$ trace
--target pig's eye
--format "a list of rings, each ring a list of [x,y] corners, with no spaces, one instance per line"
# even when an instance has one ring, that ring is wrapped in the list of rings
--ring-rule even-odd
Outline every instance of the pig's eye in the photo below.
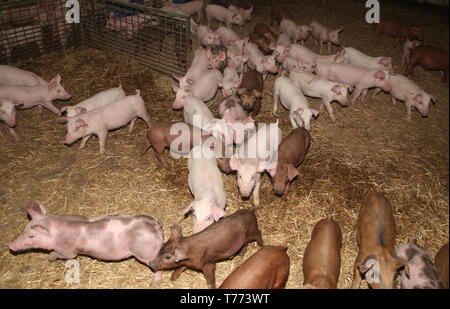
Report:
[[[34,235],[30,235],[27,237],[31,238],[34,238]]]
[[[166,254],[164,257],[165,260],[170,260],[171,259],[171,255],[170,254]]]
[[[254,180],[255,178],[256,177],[252,176],[251,180]]]
[[[237,176],[239,177],[237,178],[242,179],[242,176],[240,175]]]

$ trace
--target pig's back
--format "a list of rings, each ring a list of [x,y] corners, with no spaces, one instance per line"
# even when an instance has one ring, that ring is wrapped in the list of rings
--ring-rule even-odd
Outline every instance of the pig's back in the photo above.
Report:
[[[385,247],[392,253],[394,252],[396,234],[395,223],[390,202],[382,193],[375,192],[370,194],[361,208],[358,220],[357,236],[361,249],[366,246],[365,240],[370,244],[374,244]],[[360,236],[364,233],[364,237]]]
[[[265,246],[252,256],[227,277],[219,288],[220,289],[263,289],[284,288],[286,282],[288,277],[290,261],[289,257],[286,253],[286,248],[279,246]]]
[[[412,81],[406,77],[400,74],[390,74],[390,78],[389,78],[388,82],[391,88],[390,94],[399,100],[406,101],[408,97],[412,96],[420,90],[419,86]]]
[[[313,30],[311,34],[315,39],[317,39],[319,38],[322,31],[327,29],[323,25],[316,21],[312,21],[310,24],[311,27],[313,27]]]
[[[17,85],[30,86],[44,85],[47,83],[35,74],[29,71],[26,71],[12,66],[6,65],[0,65],[0,85]]]
[[[254,89],[260,91],[264,90],[263,89],[263,79],[262,74],[258,72],[255,70],[250,70],[245,73],[241,83],[240,88],[249,89]]]
[[[448,51],[443,50],[443,49],[432,46],[426,45],[421,45],[416,47],[411,51],[410,58],[411,59],[417,58],[420,59],[420,63],[423,63],[431,68],[436,67],[441,67],[443,66],[448,68],[449,64],[449,55]]]
[[[216,160],[214,156],[210,158],[189,158],[189,172],[188,181],[189,187],[196,200],[201,200],[205,196],[210,196],[212,192],[214,196],[223,195],[224,193],[220,194],[223,190],[223,183],[220,171],[217,166]]]
[[[333,285],[335,289],[340,271],[340,266],[341,262],[340,253],[342,241],[342,234],[339,226],[330,216],[317,223],[313,230],[310,242],[304,252],[303,267],[305,281],[304,284],[313,283],[309,281],[315,276],[323,277],[328,279],[327,281]]]
[[[235,254],[247,243],[249,238],[251,238],[258,233],[258,228],[256,222],[256,217],[253,210],[243,209],[221,219],[217,222],[209,226],[202,231],[189,237],[189,240],[196,246],[202,246],[205,253],[206,260],[210,260],[213,256],[218,259],[223,259]]]
[[[83,248],[81,254],[93,255],[99,259],[108,260],[116,260],[123,259],[133,256],[130,246],[136,243],[147,247],[149,252],[153,251],[155,257],[163,242],[163,232],[161,222],[152,217],[143,215],[139,216],[127,215],[115,215],[110,216],[89,219],[89,222],[83,223],[84,227],[82,237],[80,237],[80,241],[85,243],[79,247]]]
[[[113,88],[100,92],[93,96],[83,101],[75,106],[86,108],[87,111],[93,110],[93,109],[102,107],[119,100],[125,98],[125,92],[120,88]]]

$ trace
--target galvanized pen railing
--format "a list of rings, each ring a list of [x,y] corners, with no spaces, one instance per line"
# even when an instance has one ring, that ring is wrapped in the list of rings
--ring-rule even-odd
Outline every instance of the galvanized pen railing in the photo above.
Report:
[[[0,63],[11,63],[21,59],[37,56],[70,47],[88,47],[108,51],[117,51],[135,59],[140,63],[164,74],[183,74],[187,69],[191,46],[188,16],[165,12],[153,7],[160,7],[166,2],[161,0],[144,0],[139,4],[130,3],[118,0],[79,0],[80,8],[80,24],[66,22],[66,0],[22,0],[0,4]]]

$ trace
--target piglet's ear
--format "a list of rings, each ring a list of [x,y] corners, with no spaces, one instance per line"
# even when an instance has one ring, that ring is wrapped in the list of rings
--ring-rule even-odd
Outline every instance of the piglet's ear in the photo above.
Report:
[[[77,107],[75,108],[78,114],[85,113],[87,112],[87,109],[83,107]]]
[[[404,268],[406,276],[409,278],[410,278],[410,275],[409,266],[408,262],[403,259],[399,258],[396,258],[396,263],[395,265],[396,269],[394,270],[397,270],[401,268]]]
[[[239,168],[240,164],[239,160],[234,156],[230,159],[230,162],[229,162],[231,170],[237,170]]]
[[[170,239],[176,239],[182,237],[182,228],[178,225],[172,225],[170,229],[171,231]]]
[[[288,177],[289,181],[291,181],[298,175],[298,171],[292,164],[288,164],[287,166],[288,170]]]
[[[49,236],[50,234],[49,230],[44,226],[39,224],[35,224],[31,226],[31,229],[39,233]]]
[[[272,168],[274,169],[267,169],[268,174],[269,173],[272,178],[276,176],[277,168]]]
[[[376,263],[378,263],[377,257],[374,255],[368,255],[358,266],[358,267],[361,273],[363,273],[363,274],[367,272],[374,267]]]
[[[172,89],[176,94],[180,89],[180,87],[176,85],[172,85]]]
[[[315,109],[311,109],[312,112],[315,118],[317,118],[320,112],[320,111]]]
[[[82,127],[88,126],[88,124],[82,119],[78,119],[77,121],[76,119],[75,126],[75,130],[77,130],[81,128]]]
[[[224,51],[220,52],[218,57],[219,61],[225,61],[227,57],[226,53],[227,52]]]
[[[174,254],[175,262],[178,262],[187,259],[188,257],[185,252],[181,247],[176,247],[174,251]]]
[[[424,102],[423,101],[423,95],[421,94],[417,94],[414,98],[414,100],[420,103]]]
[[[266,169],[266,162],[259,162],[257,166],[257,172],[261,173],[265,171]]]
[[[32,202],[28,204],[26,208],[27,212],[33,220],[34,219],[38,219],[43,217],[46,215],[46,211],[44,207],[40,204],[36,202]]]
[[[191,211],[192,211],[195,205],[195,202],[192,202],[189,206],[184,209],[183,214],[184,215],[185,215]]]
[[[214,206],[211,206],[211,214],[215,222],[216,221],[220,221],[218,220],[226,215],[226,212],[222,209],[216,205],[212,205]]]
[[[377,71],[374,75],[373,77],[378,79],[382,80],[386,78],[385,73],[382,71]]]
[[[55,79],[52,79],[48,84],[48,89],[51,90],[56,88],[57,87],[57,83]]]

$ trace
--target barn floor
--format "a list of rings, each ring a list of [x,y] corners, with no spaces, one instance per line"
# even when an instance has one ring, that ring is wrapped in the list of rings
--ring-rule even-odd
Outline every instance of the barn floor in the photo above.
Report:
[[[357,243],[351,236],[362,201],[371,190],[384,191],[392,204],[398,232],[397,244],[417,238],[419,244],[427,249],[432,258],[449,237],[449,88],[440,82],[441,74],[417,67],[412,79],[438,100],[426,119],[413,110],[411,122],[407,121],[404,104],[400,102],[393,106],[389,96],[383,93],[372,99],[369,92],[367,103],[343,108],[334,102],[337,123],[332,123],[326,111],[313,121],[311,130],[312,142],[310,150],[288,195],[281,198],[274,196],[268,175],[264,175],[261,196],[261,207],[256,212],[265,245],[278,245],[287,240],[291,266],[287,288],[294,289],[303,286],[302,258],[315,223],[330,213],[341,226],[343,237],[341,273],[338,288],[350,288],[353,274],[353,263],[357,254]],[[28,222],[24,208],[30,201],[38,201],[52,214],[77,214],[90,217],[118,214],[145,214],[162,220],[167,241],[172,223],[181,224],[185,235],[192,234],[192,216],[183,219],[182,211],[192,200],[187,181],[188,173],[185,159],[175,160],[168,154],[171,171],[167,173],[151,151],[141,158],[140,153],[146,134],[145,122],[138,120],[132,134],[125,128],[109,133],[104,156],[100,156],[98,141],[94,136],[83,150],[78,150],[79,141],[70,147],[64,145],[65,125],[57,123],[57,116],[45,110],[31,109],[17,112],[17,130],[20,140],[14,141],[2,125],[0,129],[4,135],[0,140],[0,288],[149,288],[153,275],[149,268],[133,259],[109,263],[81,256],[76,259],[80,265],[80,283],[68,283],[66,261],[48,262],[48,253],[35,251],[12,255],[6,245],[20,234]],[[100,91],[121,84],[129,95],[139,88],[146,103],[152,122],[182,121],[182,113],[169,108],[174,98],[170,85],[172,80],[138,65],[128,58],[92,50],[70,50],[65,53],[48,55],[18,63],[19,67],[33,71],[47,80],[60,71],[65,89],[72,94],[71,105]],[[394,57],[396,71],[402,72],[400,47],[392,48],[394,38],[383,37],[376,47],[371,45],[372,27],[364,22],[365,10],[364,1],[327,0],[327,7],[314,0],[291,1],[283,0],[296,22],[308,23],[313,19],[324,21],[331,27],[346,26],[340,36],[343,46],[353,46],[371,55]],[[390,5],[382,3],[382,18],[398,18],[421,26],[427,43],[448,49],[448,10],[425,9],[421,6],[401,4]],[[207,288],[206,281],[201,273],[187,270],[174,282],[169,280],[171,272],[164,272],[161,288]],[[251,206],[250,201],[242,201],[238,191],[235,175],[223,175],[227,198],[227,214]],[[216,281],[219,286],[229,273],[259,249],[253,242],[244,257],[217,263]],[[255,121],[268,123],[277,120],[271,115],[274,75],[266,79],[262,112]],[[243,36],[248,34],[256,23],[268,22],[270,1],[257,1],[253,20],[241,30],[233,28]],[[279,107],[280,125],[285,137],[291,130],[287,111]],[[319,52],[310,38],[305,45]],[[318,109],[320,101],[311,98],[310,104]],[[215,112],[217,105],[214,101],[210,108]],[[56,102],[58,108],[68,103]]]

